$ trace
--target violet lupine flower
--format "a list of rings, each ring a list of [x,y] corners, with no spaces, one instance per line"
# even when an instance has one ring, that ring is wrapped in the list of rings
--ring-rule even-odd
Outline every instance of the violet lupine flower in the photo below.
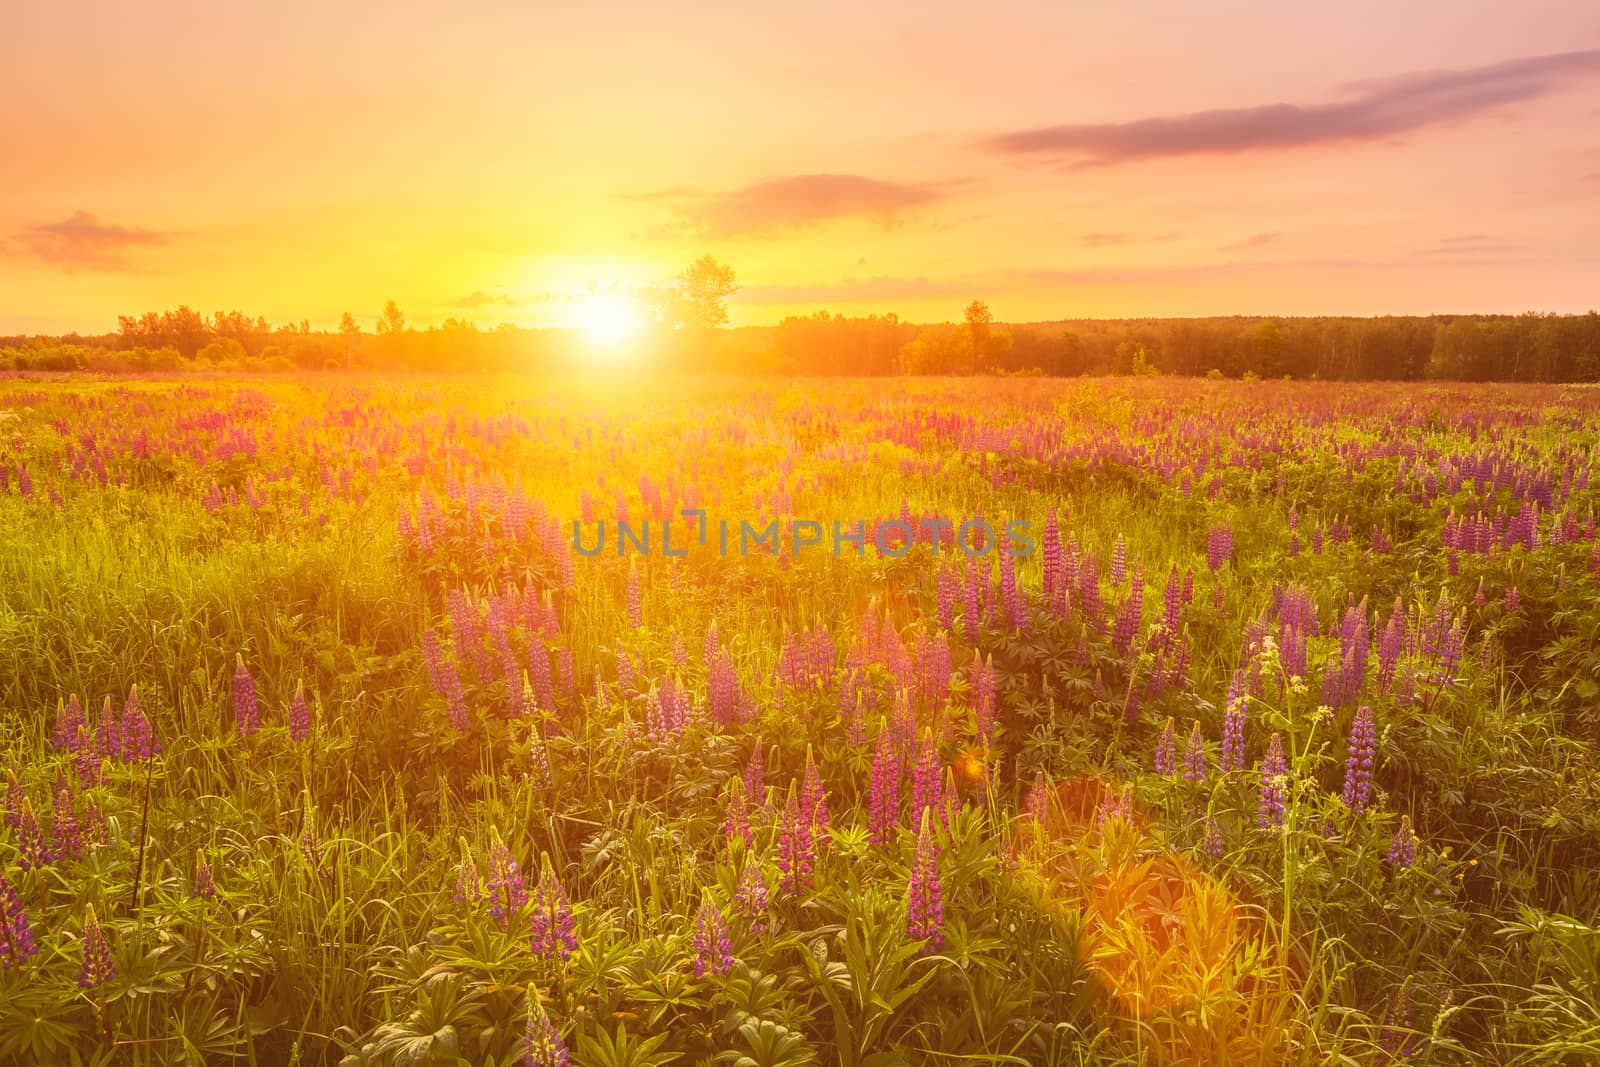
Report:
[[[743,771],[743,782],[747,800],[758,810],[766,807],[766,788],[765,781],[766,759],[766,749],[758,737]]]
[[[968,643],[976,646],[979,640],[983,619],[983,589],[985,576],[981,576],[976,557],[968,556],[965,579],[963,611],[963,620]]]
[[[917,821],[924,810],[937,807],[941,799],[940,763],[937,743],[930,728],[924,732],[913,769],[912,782],[912,819]]]
[[[121,751],[118,720],[112,706],[109,694],[104,699],[96,724],[96,748],[101,755],[107,758],[116,759]]]
[[[1376,729],[1370,706],[1362,705],[1357,711],[1351,727],[1347,744],[1347,761],[1343,795],[1344,804],[1354,813],[1359,814],[1365,810],[1370,799],[1371,781],[1374,764]]]
[[[1504,605],[1507,613],[1517,613],[1520,608],[1520,592],[1517,587],[1511,586],[1506,589],[1504,597]]]
[[[526,905],[528,897],[523,874],[507,846],[497,839],[491,846],[488,859],[489,873],[485,888],[490,905],[490,915],[505,928],[509,928],[512,915]]]
[[[34,955],[37,949],[31,926],[16,889],[0,870],[0,972],[19,966]]]
[[[84,816],[82,822],[82,832],[84,843],[91,847],[107,844],[109,837],[109,828],[107,822],[92,797],[86,797]]]
[[[204,899],[215,897],[216,889],[211,869],[204,853],[198,853],[193,888],[193,896]]]
[[[443,693],[451,725],[457,732],[465,732],[469,729],[470,723],[459,673],[456,664],[453,660],[447,660],[442,663],[440,670]]]
[[[926,940],[928,951],[937,950],[942,941],[943,914],[938,854],[930,828],[928,813],[925,809],[922,816],[916,848],[908,879],[908,934],[913,940]]]
[[[1042,826],[1048,817],[1050,793],[1044,773],[1041,769],[1036,775],[1023,801],[1023,813],[1037,825]]]
[[[87,907],[82,945],[82,957],[79,986],[86,989],[96,987],[115,976],[115,969],[104,933],[91,905]]]
[[[777,859],[781,876],[779,888],[784,894],[797,896],[810,888],[816,856],[816,847],[811,825],[801,811],[797,792],[791,787],[779,824]]]
[[[811,825],[813,834],[823,841],[823,835],[829,826],[829,815],[826,792],[810,745],[808,745],[800,798],[802,814]]]
[[[232,680],[232,695],[238,732],[242,736],[249,736],[259,729],[259,710],[257,704],[253,679],[244,662],[241,654],[236,654],[236,666]]]
[[[1392,840],[1387,855],[1388,862],[1396,869],[1402,869],[1411,866],[1415,859],[1416,838],[1411,826],[1409,816],[1403,815],[1399,826]]]
[[[1219,822],[1215,817],[1207,817],[1203,848],[1206,854],[1214,859],[1221,859],[1225,853],[1225,846]]]
[[[530,1009],[522,1042],[523,1050],[522,1067],[570,1067],[570,1053],[557,1028],[536,1001]]]
[[[66,787],[56,791],[53,812],[51,851],[58,857],[73,860],[82,858],[82,837],[72,795]]]
[[[79,729],[86,724],[86,715],[76,693],[70,695],[65,705],[58,709],[52,740],[52,744],[57,750],[70,751],[76,741]]]
[[[119,752],[121,760],[131,763],[142,762],[151,758],[160,750],[153,728],[139,701],[136,685],[130,689],[120,722]]]
[[[730,781],[728,810],[724,825],[725,835],[731,848],[736,840],[745,848],[749,848],[753,840],[751,829],[749,811],[742,779],[735,777]]]
[[[638,628],[643,625],[642,612],[642,596],[638,570],[633,557],[630,562],[626,591],[627,610],[629,627]]]
[[[1241,695],[1228,701],[1223,724],[1223,735],[1219,769],[1222,774],[1243,769],[1245,764],[1245,737],[1247,697]]]
[[[1380,1035],[1379,1043],[1390,1063],[1402,1063],[1409,1055],[1413,1035],[1409,996],[1409,976],[1397,991],[1385,1017],[1383,1030]]]
[[[1184,778],[1190,781],[1199,782],[1206,778],[1206,764],[1207,760],[1200,723],[1196,720],[1189,736],[1184,754]]]
[[[573,912],[565,890],[555,873],[546,854],[542,857],[541,874],[533,893],[531,949],[537,956],[565,961],[577,948]]]
[[[1177,760],[1174,719],[1168,717],[1157,744],[1154,757],[1154,770],[1158,774],[1171,776],[1176,770]]]
[[[1120,533],[1114,543],[1109,578],[1112,586],[1120,586],[1126,577],[1127,546],[1124,538]]]
[[[1208,567],[1213,571],[1218,570],[1231,559],[1233,547],[1233,532],[1230,524],[1224,523],[1208,529],[1206,550]]]
[[[991,658],[983,659],[975,648],[973,663],[969,672],[974,714],[980,744],[988,744],[993,734],[994,718],[996,702],[996,681]]]
[[[1282,825],[1285,815],[1287,767],[1280,734],[1274,732],[1271,736],[1266,754],[1261,767],[1261,777],[1258,801],[1258,825],[1267,830]]]
[[[726,974],[731,970],[733,962],[727,924],[723,914],[707,892],[702,894],[702,901],[694,922],[693,945],[695,955],[693,969],[696,979],[703,978],[708,972],[715,975]]]
[[[457,883],[453,900],[458,904],[474,907],[486,899],[481,877],[474,858],[465,839],[461,839],[460,844],[461,859],[458,868]]]
[[[18,865],[24,871],[37,870],[49,865],[55,858],[30,801],[25,796],[22,802],[15,844],[18,856]]]
[[[887,845],[899,821],[903,767],[897,751],[894,734],[886,722],[879,730],[876,748],[872,764],[869,788],[869,813],[870,839],[874,844]]]
[[[294,696],[289,709],[289,716],[290,737],[292,741],[299,742],[307,740],[311,733],[310,717],[302,681],[298,681]]]
[[[768,903],[768,890],[760,864],[753,855],[746,857],[734,901],[734,911],[745,923],[747,929],[754,934],[766,932],[766,915]]]

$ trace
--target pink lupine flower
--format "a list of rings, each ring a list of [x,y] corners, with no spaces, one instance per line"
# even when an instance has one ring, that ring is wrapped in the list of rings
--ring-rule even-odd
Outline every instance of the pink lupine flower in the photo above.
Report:
[[[528,903],[528,896],[523,875],[518,864],[504,843],[496,839],[491,846],[488,861],[489,870],[485,890],[490,906],[490,915],[505,928],[509,928],[512,916]]]
[[[1268,747],[1261,769],[1258,803],[1258,825],[1268,829],[1282,825],[1285,815],[1287,768],[1280,734],[1274,732],[1271,736]]]
[[[1344,803],[1355,813],[1359,814],[1366,809],[1369,800],[1375,751],[1376,729],[1372,711],[1369,706],[1363,705],[1358,709],[1353,721],[1348,738],[1346,772],[1342,795]]]
[[[745,923],[748,930],[753,933],[763,933],[767,930],[766,915],[768,904],[768,892],[761,866],[753,854],[745,859],[734,901],[734,911]]]
[[[22,801],[15,843],[18,865],[23,871],[38,870],[54,862],[55,856],[47,840],[30,800],[24,797]]]
[[[826,792],[810,745],[808,745],[800,798],[802,814],[810,823],[819,843],[825,840],[825,833],[829,826],[829,812]]]
[[[791,787],[778,827],[778,864],[781,875],[779,887],[781,892],[797,897],[811,888],[816,856],[816,844],[810,822],[801,811],[798,793]]]
[[[36,953],[37,947],[31,925],[14,886],[0,869],[0,972],[20,966]]]
[[[735,777],[730,780],[728,810],[724,825],[725,836],[731,847],[736,840],[745,848],[751,847],[753,839],[751,829],[749,812],[742,779]]]
[[[52,828],[52,852],[58,857],[73,860],[79,859],[82,854],[82,838],[72,795],[67,788],[60,788],[55,795]]]
[[[236,655],[236,666],[232,681],[232,695],[238,732],[242,736],[249,736],[259,728],[259,710],[257,704],[253,679],[244,662],[241,654]]]
[[[1199,721],[1195,720],[1184,751],[1184,779],[1197,782],[1205,780],[1207,759]]]
[[[869,815],[870,837],[874,844],[887,845],[899,821],[903,766],[898,752],[894,733],[886,722],[879,730],[871,771],[869,787]]]
[[[104,933],[91,905],[87,907],[84,928],[79,986],[86,989],[101,985],[115,975],[115,969]]]
[[[311,730],[310,716],[304,690],[303,681],[299,681],[289,709],[289,724],[291,741],[300,742],[309,739]]]
[[[912,939],[926,941],[928,951],[937,951],[942,941],[943,912],[941,885],[937,850],[930,830],[929,813],[924,809],[908,883],[908,934]]]

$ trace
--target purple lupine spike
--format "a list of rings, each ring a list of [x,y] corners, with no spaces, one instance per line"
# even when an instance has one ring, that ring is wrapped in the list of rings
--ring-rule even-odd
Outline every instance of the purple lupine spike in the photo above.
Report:
[[[91,904],[86,909],[82,947],[82,959],[78,986],[86,989],[98,986],[112,978],[116,972],[105,936]]]
[[[822,843],[825,839],[825,833],[829,826],[829,814],[826,790],[824,786],[810,745],[808,745],[801,792],[801,808],[803,816],[811,823],[813,834]]]
[[[693,946],[695,954],[693,969],[696,979],[702,978],[708,973],[715,975],[726,974],[732,969],[733,959],[726,920],[708,892],[703,892],[701,904],[694,921]]]
[[[744,922],[747,929],[753,933],[763,933],[767,930],[766,917],[768,902],[768,892],[761,865],[753,855],[748,855],[745,859],[734,901],[734,911]]]
[[[52,863],[55,857],[38,819],[30,800],[24,797],[22,801],[15,843],[18,865],[23,871],[38,870]]]
[[[779,886],[780,891],[789,896],[799,896],[811,888],[816,855],[816,847],[810,822],[802,813],[797,791],[791,786],[785,806],[779,821],[778,852],[777,859],[781,876]]]
[[[118,758],[121,749],[117,715],[113,709],[109,694],[104,699],[96,724],[96,748],[103,757],[114,760]]]
[[[637,629],[643,625],[641,585],[636,561],[637,557],[630,557],[630,564],[627,580],[626,597],[628,624],[631,628]]]
[[[1184,753],[1184,778],[1190,781],[1199,782],[1205,780],[1207,759],[1200,723],[1196,720],[1189,736]]]
[[[1213,859],[1221,859],[1225,854],[1225,845],[1220,825],[1217,819],[1213,817],[1208,817],[1203,847],[1206,854]]]
[[[926,941],[927,951],[936,951],[942,942],[943,908],[938,853],[930,828],[929,812],[923,810],[919,833],[908,880],[908,934],[912,939]]]
[[[1113,586],[1120,586],[1126,577],[1127,548],[1125,538],[1120,533],[1116,539],[1113,548],[1109,579]]]
[[[216,889],[211,869],[204,852],[198,852],[193,887],[193,896],[204,899],[209,899],[215,896]]]
[[[1511,586],[1506,589],[1504,596],[1504,605],[1506,613],[1515,614],[1520,610],[1520,591],[1516,586]]]
[[[58,750],[71,751],[76,741],[79,729],[86,724],[86,715],[77,695],[73,692],[64,705],[59,708],[52,737],[53,746]]]
[[[886,723],[879,729],[876,747],[872,764],[869,788],[869,814],[870,836],[874,844],[885,845],[890,841],[899,821],[903,766],[898,754],[893,730]]]
[[[1177,761],[1174,720],[1169,717],[1158,740],[1154,757],[1154,770],[1158,774],[1171,776],[1176,771]]]
[[[1409,815],[1402,815],[1400,824],[1392,840],[1387,855],[1388,862],[1397,870],[1409,867],[1415,862],[1416,837],[1412,829]]]
[[[1352,723],[1347,744],[1347,760],[1343,796],[1344,803],[1354,813],[1359,814],[1365,810],[1369,802],[1375,751],[1376,729],[1372,709],[1363,704],[1357,711]]]
[[[232,681],[232,694],[238,733],[242,736],[248,736],[256,732],[259,727],[259,711],[256,699],[254,681],[240,654],[236,654],[236,665]]]
[[[993,735],[997,690],[992,658],[980,658],[979,652],[975,649],[969,676],[970,689],[972,696],[974,715],[980,744],[988,744]]]
[[[1245,767],[1245,733],[1247,721],[1246,709],[1249,697],[1241,694],[1228,700],[1223,725],[1223,732],[1219,768],[1224,776],[1232,771],[1241,770]]]
[[[20,966],[35,954],[37,947],[31,926],[16,889],[7,878],[4,871],[0,869],[0,973]]]
[[[298,743],[309,739],[311,731],[310,716],[304,689],[303,680],[297,682],[295,693],[290,706],[288,715],[291,740]]]
[[[1261,779],[1259,789],[1257,822],[1263,828],[1269,829],[1282,825],[1285,814],[1287,767],[1280,734],[1275,732],[1271,736],[1266,754],[1261,766]]]
[[[574,925],[573,909],[546,853],[541,859],[541,874],[533,892],[532,929],[531,945],[533,953],[540,957],[564,961],[578,948]]]
[[[1233,532],[1230,524],[1224,523],[1208,529],[1206,551],[1208,568],[1213,571],[1218,570],[1230,560],[1233,549]]]
[[[519,866],[507,847],[497,836],[490,848],[488,863],[489,873],[484,887],[490,906],[490,915],[505,928],[509,928],[512,917],[529,901],[524,878]]]
[[[1384,1025],[1379,1040],[1380,1047],[1384,1050],[1388,1063],[1403,1063],[1409,1058],[1413,1034],[1409,996],[1410,976],[1400,985],[1385,1016]]]
[[[82,833],[84,844],[94,847],[106,844],[109,838],[109,828],[106,820],[92,797],[86,796],[84,816],[82,822]]]
[[[523,1054],[521,1062],[522,1067],[570,1067],[570,1052],[555,1025],[537,1001],[537,994],[530,991],[530,1009],[522,1042]]]
[[[750,821],[750,816],[742,779],[734,776],[730,781],[728,810],[724,825],[725,835],[731,847],[736,840],[744,847],[749,849],[753,840]]]
[[[924,810],[937,807],[941,799],[940,761],[937,743],[931,729],[926,729],[916,756],[912,774],[912,804],[913,820],[917,820]]]
[[[138,698],[137,686],[132,686],[122,714],[119,727],[120,757],[125,762],[136,763],[151,759],[160,749],[156,739],[153,727]]]
[[[82,854],[82,837],[73,799],[69,789],[62,788],[56,791],[53,812],[51,851],[59,858],[78,860]]]

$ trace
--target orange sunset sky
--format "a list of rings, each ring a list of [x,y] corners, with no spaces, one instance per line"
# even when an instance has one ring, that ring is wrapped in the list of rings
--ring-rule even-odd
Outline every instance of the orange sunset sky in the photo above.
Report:
[[[979,296],[1004,320],[1143,315],[1583,311],[1600,304],[1600,4],[1589,0],[1430,0],[1332,3],[1145,0],[908,4],[723,3],[445,4],[8,4],[0,20],[0,332],[114,331],[117,315],[186,304],[333,326],[348,308],[369,328],[389,296],[420,326],[457,316],[484,324],[565,325],[588,291],[657,283],[707,252],[738,270],[733,324],[759,324],[819,308],[946,321]]]

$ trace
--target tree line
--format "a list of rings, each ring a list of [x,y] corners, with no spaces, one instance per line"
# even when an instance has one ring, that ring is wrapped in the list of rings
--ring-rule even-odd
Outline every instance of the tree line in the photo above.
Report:
[[[983,300],[969,302],[959,321],[931,325],[906,322],[894,313],[852,316],[824,310],[785,318],[775,326],[728,328],[727,300],[739,290],[733,270],[705,255],[665,286],[637,295],[649,323],[631,342],[641,362],[669,371],[809,375],[898,375],[1033,374],[1056,376],[1169,374],[1191,376],[1312,378],[1337,380],[1600,381],[1600,314],[1372,316],[1085,319],[1009,324],[997,323]],[[118,332],[98,337],[0,337],[0,369],[156,372],[195,368],[229,370],[524,371],[554,373],[583,369],[591,356],[576,330],[502,325],[487,329],[458,318],[417,330],[392,299],[368,332],[346,311],[337,330],[313,330],[307,322],[275,325],[237,311],[203,314],[187,306],[119,318]]]

